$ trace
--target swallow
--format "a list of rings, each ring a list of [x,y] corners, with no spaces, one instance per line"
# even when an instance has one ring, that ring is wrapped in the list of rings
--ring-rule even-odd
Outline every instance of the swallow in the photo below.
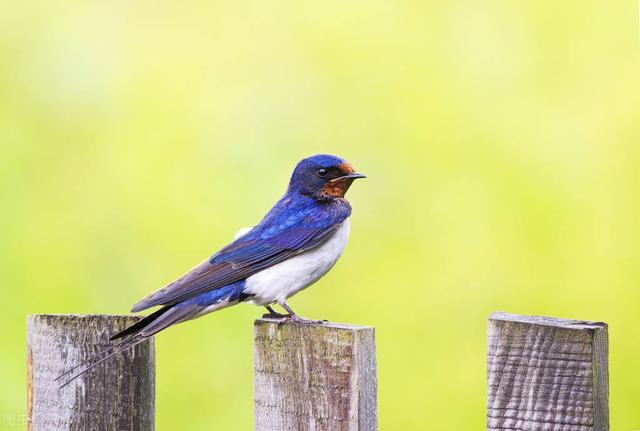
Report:
[[[114,355],[131,348],[171,326],[244,302],[266,307],[268,313],[263,316],[302,322],[312,322],[298,316],[286,302],[289,298],[316,282],[330,270],[341,256],[349,238],[351,207],[345,196],[353,181],[366,176],[356,172],[350,163],[334,155],[314,155],[299,162],[292,173],[286,193],[253,228],[242,230],[232,242],[181,277],[136,303],[130,311],[139,312],[154,307],[161,307],[110,338],[116,343],[58,377],[60,379],[81,367],[85,368],[69,378],[61,388]],[[287,312],[278,314],[273,307],[276,303]]]

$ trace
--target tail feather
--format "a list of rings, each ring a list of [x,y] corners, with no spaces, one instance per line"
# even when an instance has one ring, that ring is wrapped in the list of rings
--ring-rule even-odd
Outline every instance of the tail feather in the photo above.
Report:
[[[66,371],[54,380],[57,381],[66,378],[59,388],[65,387],[74,380],[88,372],[103,362],[117,354],[132,348],[172,325],[192,319],[206,313],[218,310],[238,303],[241,299],[243,285],[233,284],[206,294],[192,300],[177,304],[166,305],[119,332],[110,337],[110,341],[119,340],[112,345],[92,356]]]
[[[196,304],[186,304],[182,303],[169,309],[167,312],[150,322],[140,330],[139,334],[145,337],[149,337],[173,325],[190,319],[194,317],[206,307]]]
[[[91,357],[88,361],[96,360],[95,362],[91,362],[86,368],[70,377],[63,383],[59,387],[60,389],[66,386],[79,377],[85,374],[103,362],[117,354],[132,348],[141,343],[149,338],[141,335],[134,335],[113,346]],[[56,379],[57,380],[62,377],[69,374],[70,370]],[[101,355],[103,355],[113,348],[114,350],[100,358]],[[75,369],[80,368],[77,365]]]
[[[57,377],[55,381],[67,378],[60,386],[60,388],[67,386],[71,382],[94,368],[98,365],[117,354],[132,348],[170,326],[190,319],[194,317],[206,307],[195,304],[179,304],[166,306],[145,317],[136,323],[114,335],[110,339],[111,341],[119,339],[116,343],[108,347],[78,364]],[[82,370],[68,377],[72,373],[81,368]]]
[[[135,334],[139,332],[159,317],[171,309],[174,305],[169,305],[161,308],[152,313],[130,326],[110,337],[110,341],[125,337],[129,335]]]
[[[107,353],[113,349],[118,347],[123,344],[127,340],[121,340],[113,345],[108,347],[105,349],[93,355],[72,367],[64,372],[53,380],[57,381],[69,374],[75,370],[87,364],[88,363],[97,359],[101,356]]]

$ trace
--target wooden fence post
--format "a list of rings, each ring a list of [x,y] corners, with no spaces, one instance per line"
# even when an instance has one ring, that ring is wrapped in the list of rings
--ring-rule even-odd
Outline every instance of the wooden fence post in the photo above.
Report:
[[[60,382],[53,380],[65,371],[109,345],[109,336],[138,320],[137,316],[80,315],[30,315],[27,320],[27,384],[28,388],[27,427],[28,431],[61,430],[154,430],[155,366],[153,340],[142,343],[129,352],[116,355],[64,388],[59,388]]]
[[[506,430],[568,431],[609,431],[608,380],[608,336],[606,323],[513,315],[501,312],[490,315],[488,323],[487,372],[487,429],[491,431]]]
[[[279,324],[278,320],[260,319],[254,323],[254,431],[310,430],[319,431],[327,430],[372,431],[377,430],[377,390],[374,328],[330,323],[316,324],[302,324],[291,322]]]

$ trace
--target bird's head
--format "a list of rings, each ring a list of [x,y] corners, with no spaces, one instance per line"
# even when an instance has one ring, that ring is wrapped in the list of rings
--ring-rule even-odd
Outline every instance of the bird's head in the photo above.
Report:
[[[336,156],[330,155],[315,155],[304,159],[299,162],[293,172],[289,186],[289,191],[295,191],[312,197],[319,200],[327,200],[344,197],[345,194],[354,180],[360,178],[365,178],[365,175],[356,172],[348,162]]]

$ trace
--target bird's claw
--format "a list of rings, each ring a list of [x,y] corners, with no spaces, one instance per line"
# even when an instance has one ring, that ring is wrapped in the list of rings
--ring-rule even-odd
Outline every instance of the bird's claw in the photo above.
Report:
[[[313,325],[327,323],[329,320],[317,320],[305,319],[298,316],[284,301],[278,303],[290,314],[282,314],[278,313],[269,305],[265,306],[269,312],[262,317],[273,317],[281,319],[278,323],[279,328],[284,322],[290,322],[300,324],[306,324]]]

